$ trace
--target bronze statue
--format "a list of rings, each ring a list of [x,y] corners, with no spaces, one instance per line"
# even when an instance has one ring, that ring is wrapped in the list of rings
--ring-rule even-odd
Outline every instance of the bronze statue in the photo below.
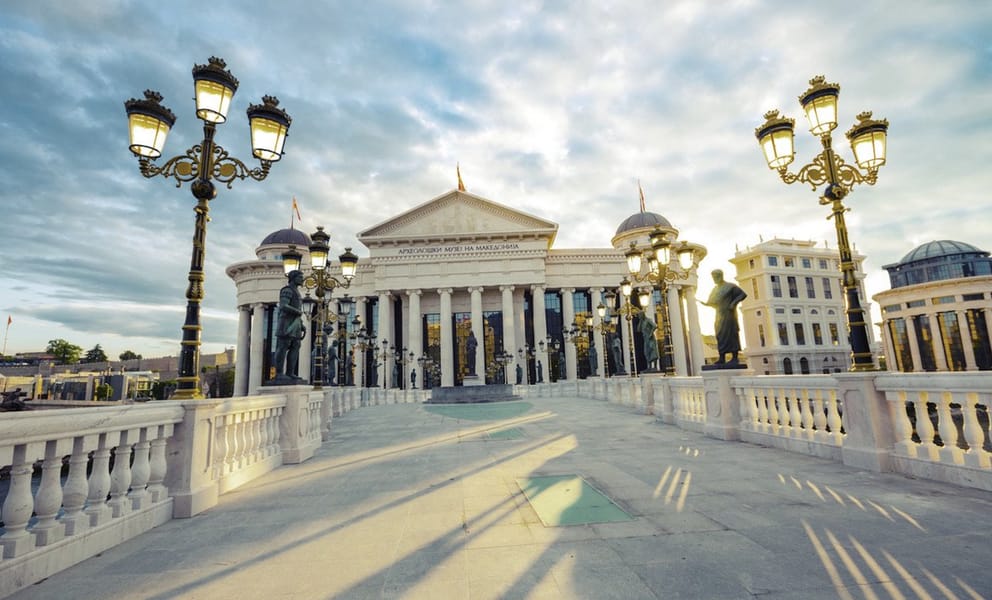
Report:
[[[612,341],[612,357],[614,370],[612,371],[617,375],[626,375],[622,352],[622,342],[617,334],[613,334]]]
[[[280,290],[278,309],[278,322],[276,332],[276,347],[275,366],[277,383],[295,383],[302,381],[299,377],[299,355],[301,340],[305,337],[306,333],[302,317],[302,300],[298,288],[303,283],[304,277],[302,272],[297,269],[287,274],[287,285]]]
[[[717,364],[721,365],[725,364],[738,365],[738,354],[741,349],[739,335],[739,324],[737,318],[737,305],[747,297],[746,293],[736,285],[725,281],[723,271],[718,269],[711,272],[715,286],[704,305],[714,309],[716,313],[715,322],[715,332],[719,357]],[[725,354],[731,354],[730,362],[725,360]]]
[[[638,320],[638,329],[642,337],[642,345],[648,371],[656,371],[658,368],[659,352],[658,343],[655,334],[657,327],[655,323],[645,314],[640,314]]]
[[[597,353],[596,346],[590,343],[588,350],[588,358],[590,370],[590,375],[596,377],[598,370],[598,357]]]
[[[466,355],[468,375],[473,376],[476,374],[476,352],[478,343],[473,331],[470,331],[466,341]]]

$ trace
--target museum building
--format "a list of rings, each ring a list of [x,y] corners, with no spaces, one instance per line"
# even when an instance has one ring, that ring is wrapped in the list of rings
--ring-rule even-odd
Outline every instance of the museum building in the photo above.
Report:
[[[679,375],[698,374],[705,359],[696,299],[697,264],[707,251],[699,244],[686,244],[698,259],[677,280],[654,288],[644,308],[620,294],[620,281],[628,275],[624,253],[631,247],[649,248],[651,234],[661,232],[672,242],[679,233],[663,216],[643,210],[621,222],[608,248],[553,249],[558,224],[475,195],[459,187],[359,233],[358,240],[368,249],[368,257],[361,257],[349,287],[336,287],[327,310],[333,325],[324,328],[328,349],[325,384],[371,387],[425,387],[462,385],[467,375],[474,372],[487,383],[534,383],[649,371],[665,371]],[[261,393],[261,385],[274,378],[275,324],[279,291],[286,283],[281,255],[292,247],[306,257],[311,240],[308,234],[292,228],[272,232],[256,248],[256,259],[230,265],[226,272],[236,284],[239,315],[235,396]],[[654,364],[645,359],[644,339],[636,323],[644,315],[653,315],[659,347],[667,349]],[[309,381],[312,370],[312,334],[302,340],[300,376]],[[466,342],[471,332],[478,341],[474,369],[467,364]],[[610,301],[605,320],[599,317],[597,307]],[[332,263],[327,269],[340,280],[340,264]]]
[[[992,370],[992,261],[989,252],[963,242],[948,240],[936,240],[920,245],[908,253],[898,262],[883,266],[889,274],[891,289],[874,295],[874,299],[880,306],[883,319],[882,332],[889,369],[907,372]]]

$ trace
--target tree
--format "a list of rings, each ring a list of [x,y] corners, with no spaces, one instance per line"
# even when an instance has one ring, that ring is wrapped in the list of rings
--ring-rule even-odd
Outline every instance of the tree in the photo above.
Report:
[[[106,354],[99,344],[97,344],[87,352],[84,358],[86,363],[106,362],[108,358]]]
[[[114,390],[110,384],[106,383],[102,383],[94,387],[94,392],[93,392],[95,400],[102,401],[108,400],[112,397]]]
[[[142,355],[134,353],[132,350],[126,350],[119,355],[119,359],[122,361],[134,360],[136,359],[140,360],[142,357]]]
[[[81,347],[70,343],[62,338],[50,340],[46,348],[46,352],[54,356],[60,364],[74,364],[78,362],[83,350]]]

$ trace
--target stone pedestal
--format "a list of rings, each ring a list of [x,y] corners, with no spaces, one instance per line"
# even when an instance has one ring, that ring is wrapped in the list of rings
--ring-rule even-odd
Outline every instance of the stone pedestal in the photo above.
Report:
[[[463,380],[463,387],[486,386],[485,380],[476,374],[477,375],[466,375]]]

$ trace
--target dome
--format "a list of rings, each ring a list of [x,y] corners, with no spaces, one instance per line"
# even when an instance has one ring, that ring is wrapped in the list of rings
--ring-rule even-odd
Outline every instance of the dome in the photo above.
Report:
[[[311,241],[309,235],[302,231],[291,228],[286,228],[271,233],[264,238],[259,246],[274,245],[287,245],[292,244],[301,247],[309,247]]]
[[[900,260],[900,263],[910,263],[922,260],[962,254],[987,254],[973,245],[961,242],[949,240],[940,240],[928,242],[919,246],[911,251]]]
[[[630,216],[621,223],[616,232],[616,236],[628,231],[645,228],[653,228],[657,226],[664,228],[673,228],[669,221],[659,214],[651,212],[638,212]]]

